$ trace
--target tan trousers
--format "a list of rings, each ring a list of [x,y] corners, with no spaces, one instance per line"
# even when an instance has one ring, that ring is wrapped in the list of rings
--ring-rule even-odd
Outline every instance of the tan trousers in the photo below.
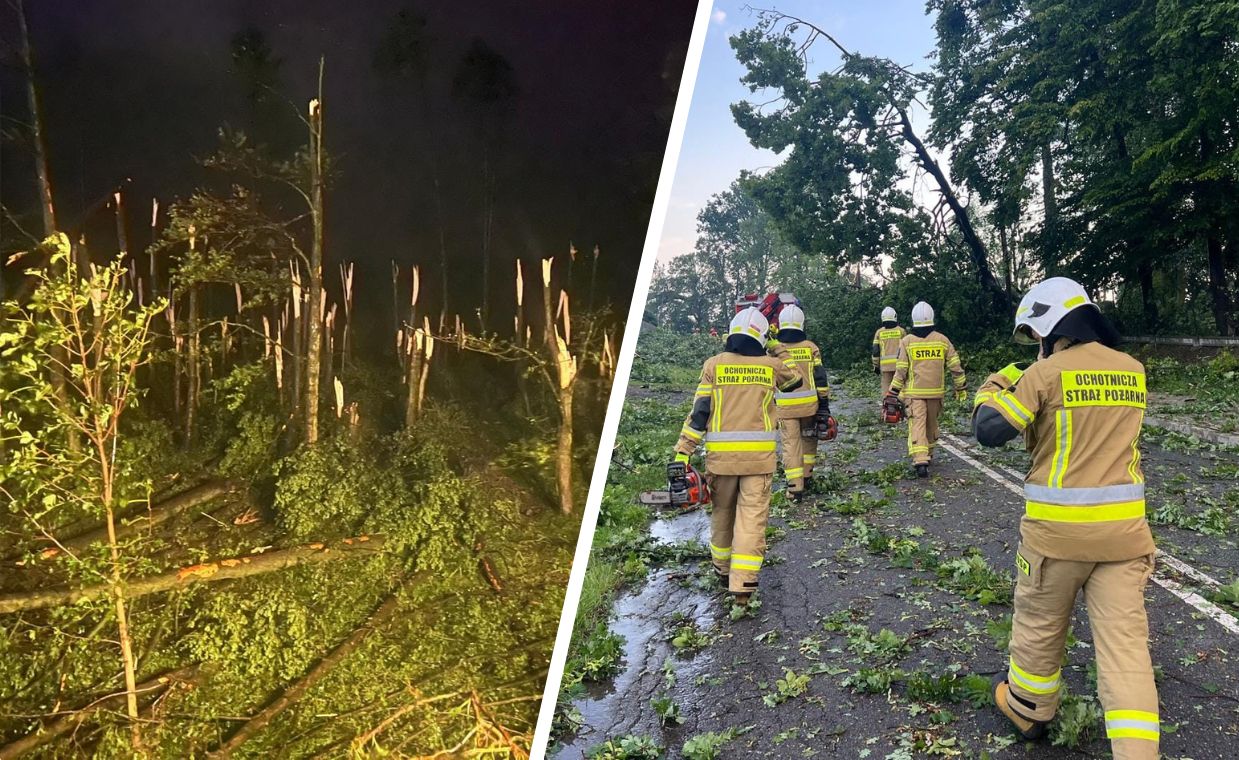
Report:
[[[781,459],[789,493],[800,493],[804,490],[806,479],[811,477],[813,468],[816,462],[817,442],[814,417],[779,420],[781,436]],[[805,437],[806,428],[814,433],[813,437]]]
[[[906,400],[905,404],[908,426],[908,453],[914,464],[929,463],[932,458],[933,451],[938,441],[938,419],[943,403],[942,399],[928,399],[912,398]]]
[[[888,393],[896,371],[893,369],[888,371],[883,369],[880,373],[881,383],[881,398],[885,398]]]
[[[707,479],[712,495],[711,531],[711,552],[715,569],[720,574],[729,574],[729,590],[734,593],[750,593],[755,590],[766,547],[765,532],[768,520],[773,474],[734,476],[710,474]]]
[[[1011,707],[1031,720],[1048,721],[1054,716],[1060,700],[1061,666],[1068,629],[1077,593],[1083,589],[1096,652],[1099,693],[1115,760],[1157,760],[1159,743],[1158,699],[1149,651],[1144,589],[1153,570],[1153,555],[1120,562],[1096,563],[1045,558],[1021,545],[1018,550],[1017,577],[1008,677],[1012,698]]]

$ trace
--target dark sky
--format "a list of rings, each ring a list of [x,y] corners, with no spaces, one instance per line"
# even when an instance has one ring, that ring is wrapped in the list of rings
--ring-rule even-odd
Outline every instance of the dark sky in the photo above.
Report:
[[[221,176],[198,168],[193,160],[214,150],[217,128],[225,123],[255,131],[273,145],[295,146],[303,136],[291,108],[256,117],[230,59],[230,39],[244,28],[258,28],[280,62],[279,93],[301,110],[313,93],[318,56],[326,56],[326,138],[340,174],[328,198],[328,261],[358,260],[373,297],[387,293],[388,260],[422,264],[424,277],[437,281],[438,247],[427,150],[439,158],[454,280],[454,306],[475,305],[480,297],[480,154],[475,115],[450,93],[457,64],[476,38],[510,61],[519,90],[512,115],[499,128],[493,296],[496,314],[509,314],[513,259],[565,253],[570,239],[585,253],[598,243],[603,251],[599,278],[619,305],[628,304],[692,23],[696,0],[510,0],[413,4],[396,0],[25,0],[44,97],[59,216],[75,222],[84,207],[125,177],[131,178],[134,216],[146,216],[151,194],[166,203],[206,182],[220,188]],[[433,45],[429,71],[432,119],[423,114],[411,87],[382,76],[373,66],[375,49],[402,7],[424,14]],[[2,156],[5,207],[25,215],[36,211],[32,170],[25,156],[9,145]],[[20,76],[9,66],[3,74],[0,106],[8,117],[26,118]],[[11,9],[0,11],[7,64],[17,35]]]

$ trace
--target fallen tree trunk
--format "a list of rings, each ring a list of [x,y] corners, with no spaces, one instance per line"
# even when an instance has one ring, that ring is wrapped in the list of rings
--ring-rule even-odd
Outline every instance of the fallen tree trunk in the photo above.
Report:
[[[276,717],[301,698],[305,693],[362,644],[366,637],[384,622],[394,616],[399,607],[399,589],[417,580],[416,575],[390,594],[387,598],[370,616],[367,620],[333,650],[321,659],[313,668],[255,715],[214,751],[208,754],[208,758],[219,760],[231,757],[233,752],[267,726]]]
[[[0,760],[11,760],[45,745],[77,728],[87,719],[125,697],[127,692],[121,691],[95,700],[80,709],[70,712],[42,725],[29,735],[0,748]],[[137,685],[136,690],[141,695],[164,690],[173,683],[190,682],[197,672],[199,666],[195,665],[167,673]]]
[[[145,510],[123,517],[116,529],[117,539],[125,539],[143,529],[151,529],[191,509],[222,497],[238,493],[241,489],[237,484],[226,481],[211,481],[179,493]],[[106,527],[99,526],[58,542],[66,549],[74,551],[84,548],[95,542],[107,539]],[[60,554],[60,547],[51,546],[42,553],[41,559]]]
[[[383,544],[383,536],[359,536],[326,543],[318,542],[290,548],[189,566],[151,577],[125,580],[122,587],[126,599],[183,588],[196,583],[207,583],[247,577],[272,572],[302,564],[318,563],[351,557],[372,555],[380,551]],[[0,595],[0,614],[38,609],[105,598],[113,592],[109,584],[74,588],[63,586]]]

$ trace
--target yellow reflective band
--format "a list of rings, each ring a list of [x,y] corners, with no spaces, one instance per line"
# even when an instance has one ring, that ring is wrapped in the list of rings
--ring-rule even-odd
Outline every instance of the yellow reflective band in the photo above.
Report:
[[[1104,713],[1108,739],[1129,738],[1158,741],[1160,732],[1160,723],[1158,713],[1138,710],[1115,710]]]
[[[993,398],[993,394],[986,392],[982,393],[978,393],[974,398],[974,408],[981,405],[983,403],[992,399]]]
[[[780,407],[792,407],[818,403],[818,397],[814,395],[803,397],[776,397],[776,405]]]
[[[785,468],[785,474],[786,478],[791,479],[802,478],[804,475],[803,467],[797,467],[793,468]]]
[[[736,553],[732,555],[731,560],[732,569],[759,570],[761,566],[763,557],[755,555],[748,555]]]
[[[1064,302],[1064,308],[1070,309],[1086,302],[1086,297],[1078,295],[1071,298]]]
[[[1114,504],[1094,505],[1076,505],[1072,506],[1049,504],[1030,501],[1026,502],[1026,516],[1031,519],[1055,522],[1078,523],[1089,523],[1115,521],[1140,518],[1145,516],[1146,509],[1144,499],[1141,500]]]
[[[704,431],[698,431],[686,425],[681,429],[681,434],[693,440],[700,441],[704,435]]]
[[[1107,728],[1107,738],[1112,739],[1127,738],[1154,741],[1159,741],[1159,731],[1133,728]]]
[[[705,441],[706,451],[721,452],[772,452],[776,450],[777,442],[773,441]]]
[[[684,453],[677,453],[675,456],[675,461],[680,462],[687,463],[689,460],[689,455]]]
[[[906,396],[912,398],[936,398],[941,396],[945,390],[945,386],[938,386],[933,388],[929,388],[909,386],[903,393]]]
[[[713,402],[711,414],[712,416],[712,429],[715,433],[721,431],[721,425],[723,414],[723,389],[716,387],[713,391]]]
[[[1001,369],[996,373],[1006,378],[1013,386],[1022,377],[1023,371],[1013,363]]]
[[[773,431],[774,427],[772,424],[769,413],[771,401],[774,394],[772,391],[768,391],[763,395],[762,407],[764,430],[767,431]]]
[[[816,455],[806,454],[803,457],[803,463],[806,465],[810,465],[815,464],[816,460]]]
[[[1033,421],[1034,416],[1015,396],[1010,390],[1002,390],[995,394],[995,399],[998,400],[1011,411],[1016,418],[1021,420],[1025,426]]]
[[[1064,406],[1071,408],[1085,406],[1124,407],[1145,408],[1147,399],[1146,377],[1143,373],[1124,371],[1099,371],[1065,371],[1060,373]]]
[[[731,547],[719,547],[711,543],[710,546],[712,556],[717,559],[728,559],[731,555]]]
[[[1024,689],[1035,694],[1052,694],[1058,691],[1061,685],[1061,670],[1057,670],[1048,677],[1034,675],[1020,668],[1013,659],[1009,659],[1009,670],[1008,674],[1009,680],[1017,684]]]
[[[1072,413],[1068,410],[1059,410],[1056,416],[1056,425],[1055,450],[1048,482],[1049,487],[1063,488],[1063,478],[1069,464],[1069,458],[1072,445]]]
[[[695,395],[698,396],[704,396],[709,395],[712,391],[712,385],[708,384],[698,384]]]
[[[1140,434],[1139,433],[1133,438],[1131,446],[1132,450],[1132,459],[1128,467],[1128,471],[1134,483],[1144,483],[1144,478],[1140,466],[1141,456],[1138,445]],[[1142,410],[1141,415],[1141,423],[1140,430],[1143,426],[1144,414]]]

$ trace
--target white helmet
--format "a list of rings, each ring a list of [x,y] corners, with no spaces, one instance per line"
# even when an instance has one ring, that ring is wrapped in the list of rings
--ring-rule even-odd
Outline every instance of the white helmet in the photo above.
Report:
[[[730,322],[729,334],[742,334],[747,335],[757,340],[763,348],[765,347],[769,325],[768,321],[756,307],[749,307],[737,313]]]
[[[912,308],[912,319],[914,327],[934,326],[934,309],[927,303],[921,300]]]
[[[892,322],[897,320],[897,314],[894,308],[887,306],[881,311],[881,321],[885,322],[890,321]]]
[[[778,314],[778,323],[779,329],[785,329],[804,330],[805,315],[802,309],[794,304],[785,304]]]
[[[1052,277],[1032,287],[1023,297],[1016,312],[1013,338],[1016,342],[1031,345],[1037,345],[1042,338],[1049,336],[1062,319],[1073,310],[1085,306],[1097,307],[1080,284],[1066,277]]]

